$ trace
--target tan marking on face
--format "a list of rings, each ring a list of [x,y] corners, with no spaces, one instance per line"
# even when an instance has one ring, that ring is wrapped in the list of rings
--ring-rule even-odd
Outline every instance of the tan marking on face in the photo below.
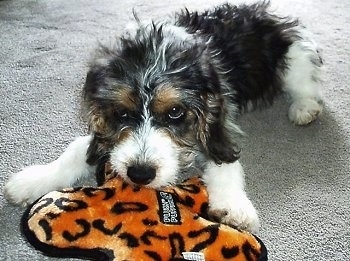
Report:
[[[121,143],[121,142],[126,140],[131,136],[132,132],[133,131],[129,128],[124,128],[126,129],[121,130],[119,134],[118,135],[117,139],[117,143]]]
[[[117,85],[115,88],[115,99],[117,106],[128,110],[130,111],[134,111],[137,109],[137,105],[139,101],[139,99],[135,94],[132,88],[133,87],[131,87],[127,85]]]
[[[181,104],[180,98],[180,94],[179,90],[175,88],[175,87],[168,84],[165,84],[158,87],[155,93],[155,96],[152,103],[152,110],[156,113],[161,114],[166,113],[173,107]]]

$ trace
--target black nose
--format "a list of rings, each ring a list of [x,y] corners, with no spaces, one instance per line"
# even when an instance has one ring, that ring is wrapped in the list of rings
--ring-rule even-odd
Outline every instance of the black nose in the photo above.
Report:
[[[135,165],[137,166],[132,166],[128,167],[127,174],[127,175],[130,179],[130,180],[136,184],[142,185],[146,185],[148,184],[155,178],[156,174],[156,169],[150,166],[145,166]]]

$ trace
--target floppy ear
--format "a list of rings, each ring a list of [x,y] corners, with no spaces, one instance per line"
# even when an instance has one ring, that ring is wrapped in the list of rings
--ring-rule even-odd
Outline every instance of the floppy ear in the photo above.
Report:
[[[202,59],[203,71],[207,79],[207,87],[202,94],[202,101],[205,108],[200,116],[198,134],[200,140],[209,157],[214,160],[217,164],[226,163],[231,163],[237,160],[239,157],[240,150],[234,140],[237,133],[242,134],[238,126],[234,124],[234,116],[236,112],[236,108],[229,104],[228,97],[224,97],[224,94],[227,95],[227,90],[223,90],[224,86],[222,86],[218,74],[213,66],[212,66],[207,59],[204,64]]]
[[[117,59],[108,48],[101,46],[96,52],[95,56],[90,62],[89,71],[88,71],[83,89],[83,105],[82,103],[83,112],[87,119],[89,130],[94,133],[105,135],[110,131],[107,122],[111,106],[109,105],[111,94],[111,88],[108,88],[108,80],[114,76],[122,73],[119,69]],[[113,68],[111,65],[112,62]]]
[[[239,157],[240,150],[237,145],[234,141],[233,135],[236,130],[230,128],[226,113],[222,105],[216,106],[213,104],[218,104],[220,98],[216,97],[217,95],[212,94],[208,94],[204,101],[207,107],[207,113],[201,115],[200,118],[199,136],[202,144],[206,151],[208,156],[212,159],[218,164],[225,163],[231,163],[237,160]]]
[[[105,117],[102,112],[99,103],[97,103],[96,98],[99,86],[101,84],[99,79],[100,79],[103,72],[102,68],[91,68],[87,75],[83,90],[83,103],[82,107],[84,111],[83,112],[87,119],[89,130],[94,133],[104,133],[107,131],[107,127]]]

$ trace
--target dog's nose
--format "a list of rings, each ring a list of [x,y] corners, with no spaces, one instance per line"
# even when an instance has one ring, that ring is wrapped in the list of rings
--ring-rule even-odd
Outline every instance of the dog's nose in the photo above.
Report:
[[[136,184],[141,185],[146,185],[148,184],[155,178],[156,174],[156,169],[150,166],[141,166],[135,165],[137,166],[132,166],[128,167],[127,174],[127,175],[130,179],[130,180]]]

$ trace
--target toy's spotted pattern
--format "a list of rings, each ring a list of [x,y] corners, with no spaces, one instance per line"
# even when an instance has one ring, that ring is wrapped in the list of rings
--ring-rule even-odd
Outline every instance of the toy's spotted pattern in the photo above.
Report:
[[[98,188],[83,187],[51,192],[41,198],[29,208],[23,217],[22,224],[23,231],[28,240],[38,249],[49,255],[63,257],[75,257],[99,260],[184,260],[182,252],[200,252],[204,254],[206,260],[267,260],[265,246],[251,234],[223,225],[205,220],[208,203],[207,193],[204,186],[200,180],[196,178],[187,181],[180,185],[167,188],[163,190],[166,199],[159,198],[159,192],[148,188],[136,188],[123,182],[120,178],[116,177],[109,180],[102,186]],[[166,223],[164,219],[176,219],[176,223]]]

